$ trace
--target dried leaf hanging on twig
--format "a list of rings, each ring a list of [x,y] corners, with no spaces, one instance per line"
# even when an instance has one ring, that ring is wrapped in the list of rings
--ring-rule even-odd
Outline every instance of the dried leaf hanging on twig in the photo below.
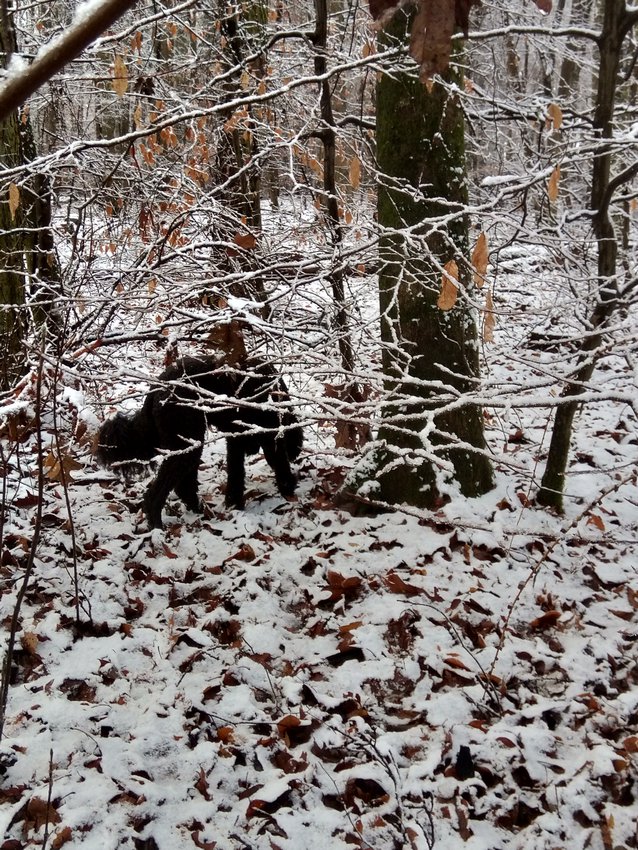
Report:
[[[434,75],[445,72],[449,65],[452,40],[455,31],[460,30],[467,36],[469,24],[469,13],[472,7],[479,4],[479,0],[416,0],[416,14],[412,24],[410,42],[410,54],[421,67],[420,78],[425,82],[431,80]],[[395,0],[368,0],[372,17],[383,25],[390,20],[401,4]]]
[[[483,286],[486,278],[488,262],[488,243],[486,234],[482,231],[478,238],[472,253],[471,261],[473,269],[473,277],[474,283],[479,289]]]
[[[452,309],[456,303],[458,292],[458,277],[459,273],[457,264],[453,259],[444,265],[444,272],[442,276],[441,289],[437,305],[440,309],[446,311]]]
[[[547,187],[548,195],[550,202],[554,203],[557,200],[559,192],[559,184],[561,173],[560,166],[556,166],[553,171],[549,179]]]

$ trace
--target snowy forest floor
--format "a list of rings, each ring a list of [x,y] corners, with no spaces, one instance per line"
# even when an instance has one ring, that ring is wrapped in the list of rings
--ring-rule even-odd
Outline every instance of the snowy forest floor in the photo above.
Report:
[[[354,458],[332,448],[330,425],[308,424],[296,500],[281,500],[263,458],[249,463],[247,508],[230,512],[223,508],[224,442],[211,435],[199,478],[209,514],[201,518],[168,501],[164,531],[147,532],[137,508],[146,482],[126,483],[96,467],[86,441],[65,468],[72,481],[64,488],[54,464],[48,467],[33,573],[22,601],[0,761],[0,850],[34,847],[151,850],[301,850],[315,848],[529,850],[638,848],[638,441],[635,418],[626,405],[608,400],[584,407],[577,421],[566,511],[562,518],[533,506],[531,478],[547,423],[531,410],[491,424],[490,443],[496,447],[496,489],[473,502],[455,496],[435,514],[401,511],[366,518],[335,507],[333,496]],[[8,634],[32,545],[37,507],[37,448],[35,436],[29,428],[22,434],[5,430],[1,623]],[[105,398],[121,399],[127,389],[95,382],[60,394],[57,413],[63,438],[82,419],[96,425]],[[626,374],[612,357],[605,382],[625,386]],[[504,375],[515,351],[504,337]],[[44,454],[56,441],[45,422]]]

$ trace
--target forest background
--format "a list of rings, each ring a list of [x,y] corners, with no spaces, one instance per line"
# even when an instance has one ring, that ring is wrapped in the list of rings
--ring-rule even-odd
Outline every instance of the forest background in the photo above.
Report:
[[[638,9],[620,0],[426,2],[393,15],[380,3],[165,3],[3,3],[0,30],[5,73],[0,95],[0,268],[3,498],[2,617],[7,633],[0,699],[5,850],[26,846],[91,846],[99,829],[106,846],[301,847],[328,816],[335,847],[424,847],[455,839],[474,847],[555,847],[575,828],[577,846],[635,847],[636,751],[636,445],[636,230]],[[283,505],[261,496],[245,520],[214,507],[199,521],[174,505],[165,539],[134,525],[140,486],[95,470],[92,448],[98,424],[117,408],[134,409],[162,367],[184,353],[222,351],[231,359],[246,347],[284,372],[306,432],[299,501]],[[126,740],[126,721],[93,717],[97,703],[122,706],[121,682],[140,662],[157,640],[164,665],[149,690],[174,688],[169,737],[187,729],[189,754],[172,750],[170,766],[147,729],[126,777],[80,750],[71,723],[107,740]],[[112,834],[73,783],[95,780],[100,774],[98,799],[117,808]],[[180,763],[183,799],[168,791],[159,805],[149,789]],[[294,628],[306,641],[266,641],[262,618]],[[186,806],[196,795],[209,806],[157,818],[156,805]],[[65,726],[57,715],[70,700],[87,712]],[[220,464],[209,458],[202,474],[207,499]],[[127,693],[132,715],[145,716],[153,703]],[[321,699],[309,684],[325,676],[335,690]],[[245,670],[265,670],[267,697]],[[232,782],[219,771],[219,760],[235,765]],[[258,591],[245,576],[264,569]],[[269,647],[255,649],[251,627]],[[81,676],[62,659],[74,654]]]

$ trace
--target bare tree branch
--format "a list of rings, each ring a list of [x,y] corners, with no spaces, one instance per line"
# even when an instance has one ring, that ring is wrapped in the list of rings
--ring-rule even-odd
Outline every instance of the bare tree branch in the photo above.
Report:
[[[135,4],[135,0],[105,0],[100,5],[96,5],[86,17],[83,16],[72,25],[69,30],[51,45],[26,69],[18,75],[9,77],[0,90],[0,120],[4,120],[7,116],[25,102],[27,98],[69,62],[75,58],[102,33]]]

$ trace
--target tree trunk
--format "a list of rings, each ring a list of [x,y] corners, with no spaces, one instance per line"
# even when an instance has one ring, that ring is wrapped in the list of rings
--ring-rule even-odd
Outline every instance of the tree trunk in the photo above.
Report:
[[[215,178],[218,183],[225,184],[225,188],[217,194],[218,199],[231,213],[230,220],[236,219],[233,228],[241,232],[247,227],[254,238],[258,240],[262,227],[261,205],[262,185],[261,165],[257,163],[258,144],[254,130],[255,125],[252,108],[248,105],[245,122],[241,127],[225,126],[219,136],[215,169]],[[231,7],[219,1],[220,31],[225,42],[221,52],[226,68],[240,67],[245,55],[252,52],[251,37],[265,22],[266,9],[259,3],[251,3],[244,7]],[[246,297],[265,304],[267,297],[261,276],[254,275],[250,281],[237,281],[230,288],[230,294],[240,297]],[[229,78],[220,93],[220,100],[231,100],[237,97],[239,80]],[[236,257],[237,262],[245,271],[253,272],[256,268],[251,248]],[[262,309],[262,317],[267,320],[270,310],[265,305]],[[262,65],[257,64],[250,69],[255,73],[262,73]],[[236,234],[227,234],[232,239]]]
[[[247,225],[256,231],[261,231],[261,166],[248,165],[258,152],[258,145],[252,132],[253,122],[252,110],[250,105],[247,110],[249,133],[245,127],[225,130],[220,139],[219,166],[221,179],[230,183],[223,198],[233,210],[245,219]],[[221,30],[226,40],[224,55],[228,67],[241,64],[244,56],[252,51],[251,37],[256,36],[266,21],[266,9],[257,1],[236,9],[219,4]],[[224,96],[230,99],[237,97],[237,80],[229,80]],[[264,59],[250,68],[254,73],[261,74]]]
[[[617,240],[609,209],[614,192],[638,172],[637,164],[611,179],[612,154],[608,146],[602,143],[594,156],[590,207],[593,213],[592,224],[598,245],[598,301],[589,320],[589,332],[582,345],[575,372],[562,394],[563,401],[557,410],[545,469],[537,499],[540,504],[562,511],[565,479],[573,422],[578,405],[578,396],[583,392],[593,373],[605,328],[618,305],[617,254]],[[638,16],[635,12],[627,12],[624,0],[605,0],[602,32],[598,41],[600,56],[593,127],[600,140],[611,139],[613,132],[613,119],[622,42]]]
[[[15,218],[17,210],[12,214],[9,202],[9,185],[3,185],[0,200],[0,355],[2,362],[0,369],[0,386],[3,390],[9,388],[20,371],[23,330],[25,296],[20,233],[16,228]],[[14,113],[0,123],[0,164],[7,169],[21,163],[20,153],[21,147],[18,114]],[[3,67],[7,66],[16,46],[12,21],[3,5],[0,21],[0,40],[3,56]]]
[[[384,410],[379,437],[385,444],[379,452],[377,481],[381,500],[394,504],[403,502],[420,507],[433,507],[440,501],[436,481],[439,462],[433,451],[451,466],[465,496],[480,495],[492,487],[492,467],[485,454],[482,411],[477,405],[461,403],[462,395],[476,387],[479,373],[477,334],[474,313],[461,291],[455,307],[446,311],[437,306],[441,285],[441,266],[455,259],[462,288],[469,292],[472,286],[468,255],[468,219],[463,210],[467,202],[463,113],[454,89],[437,82],[426,88],[414,74],[396,70],[380,78],[377,90],[377,152],[379,171],[378,219],[381,230],[379,286],[384,375],[391,405]],[[405,40],[408,17],[400,11],[381,38],[386,43]],[[461,83],[459,71],[449,71],[450,82]],[[434,413],[452,400],[454,408]]]
[[[344,275],[343,264],[339,261],[343,240],[343,233],[340,219],[336,183],[336,135],[331,93],[329,80],[324,80],[320,85],[320,111],[322,126],[319,134],[324,150],[323,175],[324,200],[335,262],[329,276],[335,308],[335,323],[342,368],[347,372],[352,372],[355,364],[345,301]],[[328,0],[315,0],[316,28],[313,39],[316,52],[314,62],[314,69],[317,76],[325,74],[327,70]]]
[[[345,274],[342,252],[344,237],[338,202],[336,174],[337,138],[332,99],[331,82],[325,78],[320,84],[320,109],[321,127],[317,134],[323,146],[323,200],[332,248],[332,260],[328,278],[332,294],[334,309],[333,325],[337,341],[341,367],[346,376],[344,383],[335,388],[336,395],[346,408],[351,409],[364,400],[364,396],[360,386],[351,378],[355,363],[350,322],[346,301]],[[314,69],[317,76],[325,75],[328,69],[327,57],[328,37],[328,0],[315,0],[316,24],[313,40],[315,50]],[[344,419],[337,421],[337,445],[341,448],[358,449],[372,437],[369,427]]]
[[[2,362],[0,369],[0,385],[3,390],[8,389],[20,373],[23,365],[22,346],[25,324],[25,290],[21,232],[16,226],[15,217],[17,210],[12,217],[9,202],[9,187],[4,185],[0,201],[0,302],[2,308],[0,312],[0,355]],[[10,167],[19,154],[20,146],[18,120],[17,115],[13,115],[0,124],[0,161],[4,167]]]
[[[564,46],[564,51],[560,66],[558,78],[557,95],[559,105],[563,106],[571,100],[576,98],[579,92],[580,75],[583,62],[582,52],[583,48],[582,41],[575,37],[569,37]],[[590,0],[572,0],[570,15],[568,23],[575,27],[587,25],[590,14]]]
[[[38,323],[54,314],[54,304],[59,287],[60,274],[53,252],[53,239],[50,227],[51,220],[50,189],[47,178],[40,174],[26,180],[7,181],[0,188],[0,308],[0,388],[9,389],[24,369],[25,357],[23,342],[28,326],[26,303],[28,291],[32,296],[31,314]],[[28,116],[15,112],[0,123],[0,165],[7,169],[17,168],[35,158],[35,146]],[[4,9],[0,19],[0,43],[5,67],[16,48],[15,35],[11,18]]]

